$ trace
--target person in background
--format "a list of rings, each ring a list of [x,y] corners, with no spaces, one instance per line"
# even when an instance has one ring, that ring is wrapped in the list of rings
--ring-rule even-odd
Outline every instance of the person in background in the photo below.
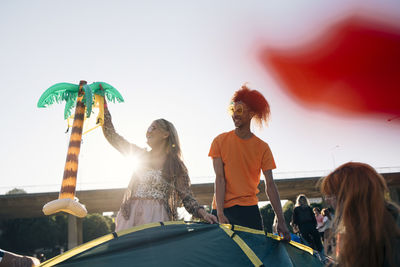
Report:
[[[385,179],[373,168],[368,164],[356,162],[349,162],[340,166],[321,181],[321,192],[324,196],[325,200],[335,209],[335,215],[330,237],[336,239],[335,248],[331,253],[337,264],[342,267],[354,267],[358,266],[369,267],[374,267],[378,266],[391,267],[400,266],[400,210],[398,206],[388,200],[388,190]]]
[[[313,212],[310,206],[307,198],[304,194],[300,194],[297,198],[294,210],[293,211],[292,224],[297,226],[299,230],[301,236],[308,244],[312,248],[319,252],[323,252],[323,248],[320,235],[316,229],[317,223]]]
[[[321,227],[323,226],[323,220],[324,218],[322,214],[321,213],[320,209],[318,207],[314,207],[316,208],[313,208],[313,212],[314,212],[317,224],[317,229],[320,234],[322,239],[323,239],[323,231],[321,231]]]
[[[0,267],[29,267],[36,266],[40,264],[40,261],[36,258],[28,256],[25,256],[17,254],[0,249]]]
[[[325,236],[329,236],[332,223],[332,217],[328,208],[324,208],[322,211],[323,220],[322,224],[318,230],[320,232],[322,240],[324,241],[325,240]]]
[[[258,205],[258,200],[257,196],[260,179],[261,170],[265,177],[265,191],[268,196],[277,218],[277,232],[283,236],[284,240],[290,240],[290,234],[285,222],[282,210],[279,194],[273,179],[272,170],[276,167],[273,156],[268,144],[253,134],[250,129],[252,119],[261,126],[268,121],[270,110],[269,104],[261,93],[256,90],[251,90],[244,84],[241,89],[235,92],[230,106],[230,110],[235,129],[218,135],[213,141],[208,155],[212,157],[214,170],[216,175],[215,184],[215,192],[212,204],[212,213],[217,216],[220,223],[226,223],[235,224],[255,229],[263,230],[263,225]]]
[[[217,218],[213,215],[209,214],[205,210],[194,198],[190,186],[190,180],[187,169],[182,159],[180,144],[177,132],[173,124],[165,119],[160,119],[153,121],[146,133],[147,143],[151,148],[150,152],[131,143],[126,140],[116,132],[112,123],[110,114],[105,101],[103,132],[105,137],[112,146],[125,155],[136,155],[141,161],[141,165],[134,173],[126,191],[119,211],[116,218],[116,231],[120,231],[135,226],[155,222],[159,222],[177,220],[177,209],[181,201],[189,213],[210,223],[217,223]]]

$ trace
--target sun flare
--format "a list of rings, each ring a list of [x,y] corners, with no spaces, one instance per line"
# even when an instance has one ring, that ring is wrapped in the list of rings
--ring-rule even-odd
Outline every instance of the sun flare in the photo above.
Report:
[[[134,171],[135,172],[137,170],[141,163],[139,157],[135,156],[127,156],[129,157],[125,157],[123,161],[124,169],[124,173],[130,177]]]
[[[141,163],[140,159],[138,157],[132,156],[128,156],[126,157],[122,157],[117,160],[115,160],[113,166],[115,167],[110,172],[112,176],[113,178],[114,176],[113,182],[113,186],[121,187],[125,187],[128,185],[133,173],[137,170]]]

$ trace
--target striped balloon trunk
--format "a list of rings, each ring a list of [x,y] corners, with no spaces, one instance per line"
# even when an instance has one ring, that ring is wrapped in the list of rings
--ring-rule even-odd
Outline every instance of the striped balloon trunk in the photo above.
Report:
[[[79,97],[78,95],[77,101],[72,129],[67,155],[63,178],[60,192],[59,199],[67,198],[74,199],[75,195],[77,177],[78,167],[78,160],[79,156],[82,137],[82,133],[85,113],[85,104],[82,102],[84,93],[82,89],[83,84],[80,84]]]

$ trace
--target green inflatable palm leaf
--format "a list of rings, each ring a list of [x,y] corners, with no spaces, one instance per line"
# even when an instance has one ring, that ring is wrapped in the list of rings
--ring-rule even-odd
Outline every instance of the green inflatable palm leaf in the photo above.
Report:
[[[86,117],[89,118],[91,114],[93,102],[93,96],[92,92],[91,87],[85,84],[83,87],[83,88],[85,92],[83,101],[84,101],[86,108]]]
[[[79,90],[79,85],[77,85],[69,83],[59,83],[52,86],[45,91],[41,96],[37,104],[39,108],[47,107],[55,103],[59,103],[63,101],[67,101],[67,102],[72,100],[75,101]]]
[[[72,109],[74,108],[76,104],[75,105],[76,101],[76,97],[73,99],[71,98],[66,101],[66,103],[64,111],[64,119],[66,119],[70,117],[72,113]]]
[[[93,94],[101,95],[106,97],[108,101],[115,103],[115,101],[118,101],[119,103],[124,102],[124,100],[121,94],[112,86],[111,85],[104,82],[95,82],[89,85],[91,87]],[[100,89],[100,84],[101,84],[104,90],[104,91]]]

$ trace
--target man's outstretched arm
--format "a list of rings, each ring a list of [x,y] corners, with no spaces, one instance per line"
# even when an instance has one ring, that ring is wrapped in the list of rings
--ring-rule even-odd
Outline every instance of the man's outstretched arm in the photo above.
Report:
[[[288,229],[283,215],[282,208],[278,191],[273,179],[272,171],[271,170],[267,170],[263,172],[265,177],[265,191],[270,201],[278,220],[278,222],[277,229],[279,234],[283,235],[284,240],[289,241],[291,239],[289,230]]]
[[[213,158],[213,165],[216,176],[215,182],[214,186],[216,203],[217,215],[219,223],[224,224],[229,224],[229,220],[225,217],[224,213],[224,209],[225,187],[225,179],[223,166],[223,162],[221,158]]]

